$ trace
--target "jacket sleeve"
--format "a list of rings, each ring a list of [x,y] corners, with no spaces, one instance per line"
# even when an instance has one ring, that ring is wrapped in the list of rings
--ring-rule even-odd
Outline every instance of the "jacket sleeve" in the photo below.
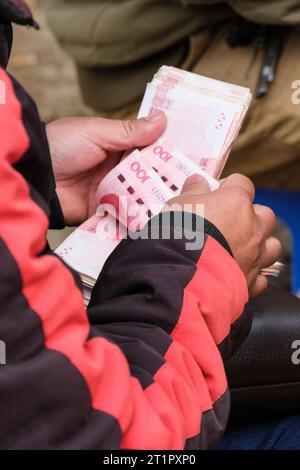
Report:
[[[48,179],[50,188],[49,195],[49,219],[50,221],[49,228],[54,230],[65,229],[65,223],[64,216],[56,190],[56,183],[50,156],[50,149],[47,143],[48,156],[50,163],[48,170],[49,177]],[[44,123],[40,123],[44,134],[45,141],[47,141],[46,127]]]
[[[22,120],[22,109],[8,76],[1,70],[0,77],[7,87],[7,104],[0,107],[0,257],[1,261],[0,282],[0,338],[6,345],[6,365],[0,366],[0,447],[4,449],[187,449],[214,448],[224,431],[229,413],[229,397],[221,352],[227,351],[247,327],[248,319],[241,316],[247,297],[246,281],[221,234],[209,222],[204,224],[202,246],[192,250],[187,248],[188,235],[178,238],[178,214],[173,214],[168,227],[161,216],[155,218],[148,227],[170,228],[170,239],[128,239],[121,244],[108,261],[95,287],[87,316],[81,292],[71,271],[56,257],[46,250],[46,235],[49,221],[43,207],[34,200],[30,186],[15,168],[27,151],[31,141]],[[190,217],[191,230],[199,219]]]

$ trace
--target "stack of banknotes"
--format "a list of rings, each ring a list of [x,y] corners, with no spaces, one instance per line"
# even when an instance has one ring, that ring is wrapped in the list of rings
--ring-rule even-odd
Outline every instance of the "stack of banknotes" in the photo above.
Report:
[[[168,124],[166,130],[159,140],[148,147],[128,152],[121,161],[100,183],[95,194],[98,206],[97,213],[77,229],[55,251],[62,259],[80,274],[84,288],[84,296],[87,304],[90,297],[91,291],[107,259],[128,232],[137,233],[150,219],[161,211],[167,201],[180,194],[183,186],[189,176],[196,174],[206,178],[212,191],[219,187],[218,179],[228,158],[233,143],[239,132],[252,98],[250,90],[243,87],[219,81],[168,66],[162,66],[147,87],[138,117],[142,118],[155,113],[159,110],[164,111],[168,119]],[[281,268],[279,263],[265,270],[266,275],[278,276]]]

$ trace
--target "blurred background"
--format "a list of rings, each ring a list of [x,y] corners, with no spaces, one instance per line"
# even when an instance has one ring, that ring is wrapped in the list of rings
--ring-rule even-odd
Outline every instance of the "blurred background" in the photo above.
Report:
[[[27,29],[21,26],[14,25],[14,38],[12,55],[9,65],[9,70],[22,84],[37,102],[42,120],[48,122],[63,117],[92,115],[94,112],[83,104],[78,84],[75,67],[72,60],[59,46],[53,34],[48,26],[46,18],[45,7],[43,0],[26,0],[33,10],[35,19],[41,25],[41,30]]]

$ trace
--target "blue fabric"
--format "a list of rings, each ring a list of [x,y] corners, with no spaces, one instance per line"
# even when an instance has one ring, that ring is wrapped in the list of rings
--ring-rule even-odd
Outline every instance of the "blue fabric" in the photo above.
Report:
[[[276,421],[270,421],[266,423],[255,424],[246,426],[229,427],[220,443],[219,450],[300,450],[300,416],[294,416]]]
[[[295,295],[299,291],[300,287],[300,207],[300,192],[292,191],[275,190],[265,189],[256,189],[256,195],[255,202],[272,208],[278,218],[284,222],[290,230],[292,238],[292,291]]]

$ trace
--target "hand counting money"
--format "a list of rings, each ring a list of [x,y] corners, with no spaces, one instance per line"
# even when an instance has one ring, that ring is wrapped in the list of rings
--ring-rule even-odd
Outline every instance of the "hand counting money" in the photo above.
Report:
[[[69,236],[56,252],[70,265],[80,273],[84,286],[85,301],[88,302],[91,290],[106,260],[124,237],[128,231],[138,231],[154,216],[159,213],[168,200],[179,195],[185,182],[189,176],[197,174],[205,178],[213,191],[219,187],[217,179],[221,174],[230,152],[233,143],[238,134],[251,101],[251,91],[246,88],[214,80],[172,67],[162,66],[147,87],[138,117],[144,117],[163,110],[168,118],[167,128],[162,137],[155,143],[143,149],[136,149],[124,158],[100,183],[95,195],[98,206],[97,213]],[[282,266],[278,263],[265,271],[267,275],[278,275]]]

